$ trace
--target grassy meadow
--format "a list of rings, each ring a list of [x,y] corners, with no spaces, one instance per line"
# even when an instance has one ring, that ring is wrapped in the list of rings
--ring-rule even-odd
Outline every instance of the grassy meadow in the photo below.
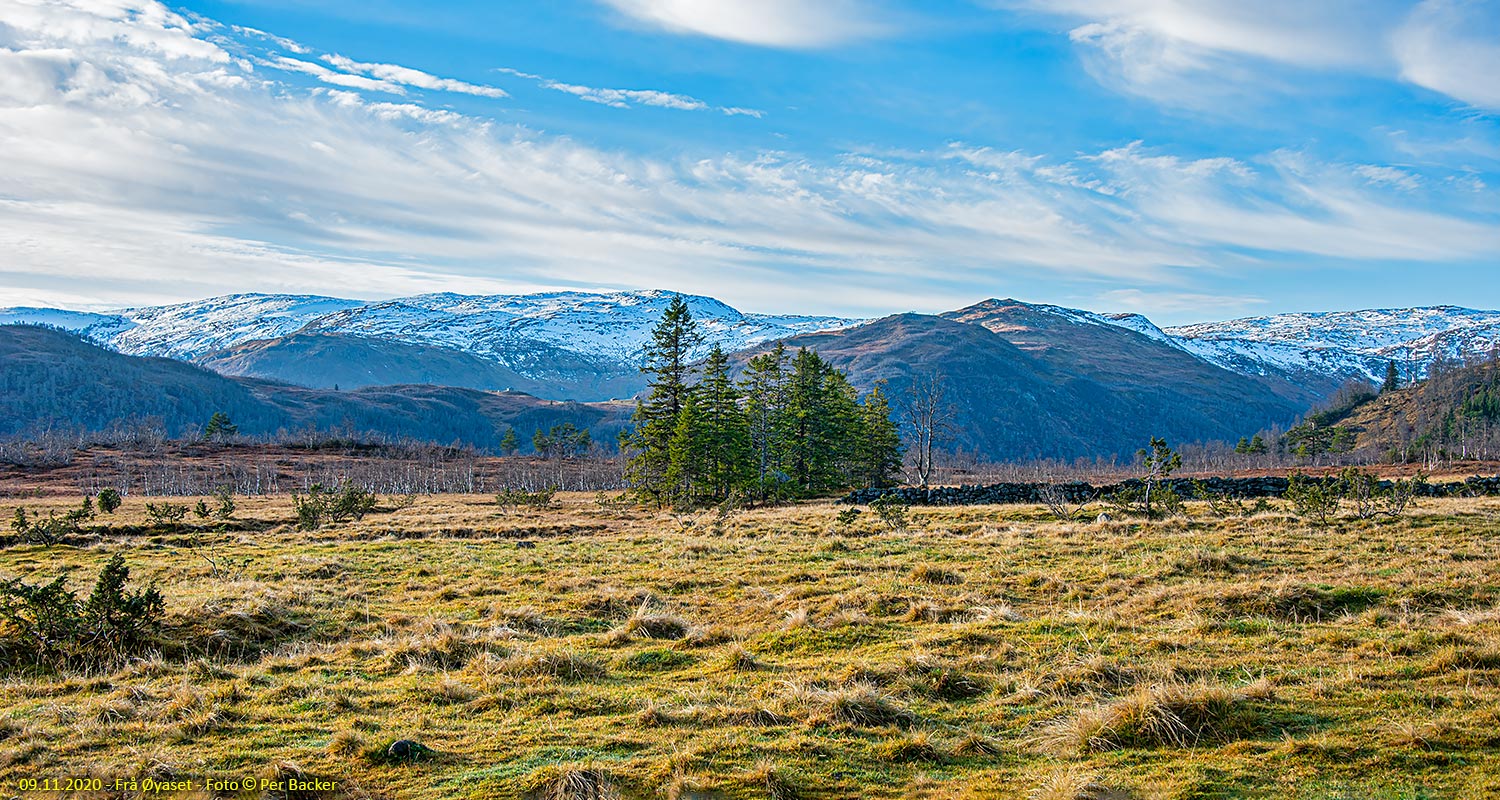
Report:
[[[0,792],[13,795],[18,780],[74,777],[303,776],[336,781],[339,796],[386,798],[1105,798],[1496,798],[1500,785],[1500,499],[1427,500],[1398,519],[1344,520],[1325,530],[1278,511],[1222,520],[1195,506],[1187,518],[1061,523],[1036,506],[912,509],[908,531],[893,531],[868,512],[845,524],[832,503],[686,517],[600,503],[593,495],[571,494],[547,510],[504,511],[488,496],[436,495],[313,532],[295,531],[289,497],[242,498],[230,523],[150,528],[141,497],[92,523],[95,538],[69,545],[0,548],[0,577],[40,583],[66,572],[83,595],[110,554],[124,553],[134,585],[155,581],[167,599],[168,628],[157,650],[117,667],[83,673],[10,670],[0,678]],[[0,514],[66,506],[55,500],[3,501]],[[420,742],[407,758],[389,753],[394,740]]]

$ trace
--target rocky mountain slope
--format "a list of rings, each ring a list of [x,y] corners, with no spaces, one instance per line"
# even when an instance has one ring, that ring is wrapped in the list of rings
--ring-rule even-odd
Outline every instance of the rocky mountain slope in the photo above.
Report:
[[[903,314],[844,329],[799,335],[785,341],[789,347],[809,347],[846,372],[857,387],[865,390],[877,381],[886,381],[888,393],[899,401],[914,383],[936,378],[953,413],[947,446],[973,451],[995,460],[1129,456],[1152,436],[1165,436],[1175,443],[1233,439],[1244,434],[1246,424],[1284,423],[1297,417],[1300,407],[1252,380],[1199,361],[1188,354],[1145,335],[1090,318],[1078,318],[1055,310],[1007,301],[989,301],[945,316]]]
[[[1339,424],[1355,433],[1355,448],[1392,460],[1426,461],[1451,458],[1490,460],[1500,457],[1500,361],[1490,360],[1464,367],[1439,369],[1425,381],[1382,394],[1352,410]]]

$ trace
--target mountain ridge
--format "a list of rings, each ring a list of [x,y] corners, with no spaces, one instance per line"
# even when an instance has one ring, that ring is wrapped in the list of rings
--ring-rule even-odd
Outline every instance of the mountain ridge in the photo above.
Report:
[[[645,384],[638,371],[642,350],[659,315],[675,292],[657,289],[598,293],[566,291],[516,295],[467,295],[441,292],[387,300],[361,301],[314,295],[237,294],[185,303],[95,313],[43,308],[0,309],[0,321],[58,325],[125,354],[169,357],[214,368],[224,374],[280,380],[320,388],[438,382],[483,389],[519,388],[550,399],[600,400],[631,396]],[[989,299],[943,315],[951,317],[986,306],[1027,309],[1031,322],[1046,327],[1068,322],[1082,338],[1108,337],[1100,327],[1128,331],[1211,365],[1252,379],[1281,396],[1308,407],[1327,399],[1349,380],[1378,381],[1392,360],[1406,377],[1422,377],[1432,360],[1474,358],[1500,344],[1500,312],[1450,306],[1279,314],[1161,328],[1141,314],[1096,312],[1008,299]],[[735,351],[822,330],[838,330],[872,322],[845,317],[745,313],[709,296],[684,295],[707,337],[700,358],[711,343]]]

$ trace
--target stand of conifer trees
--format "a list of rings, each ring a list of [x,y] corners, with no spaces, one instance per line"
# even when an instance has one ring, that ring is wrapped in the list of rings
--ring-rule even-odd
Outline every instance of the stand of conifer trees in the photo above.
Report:
[[[621,437],[622,447],[631,455],[625,476],[639,500],[661,506],[700,506],[740,498],[763,502],[824,494],[852,488],[889,486],[901,472],[903,446],[886,397],[878,386],[861,399],[845,377],[811,350],[802,349],[790,357],[783,345],[750,360],[738,383],[731,378],[729,359],[716,345],[698,370],[691,360],[691,352],[704,341],[683,298],[675,297],[655,329],[642,370],[652,376],[647,397],[638,402],[633,419],[635,428]]]

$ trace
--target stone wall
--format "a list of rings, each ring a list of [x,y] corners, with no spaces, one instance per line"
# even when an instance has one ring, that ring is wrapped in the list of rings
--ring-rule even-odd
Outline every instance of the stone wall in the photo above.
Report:
[[[1042,502],[1038,493],[1048,486],[1055,486],[1069,502],[1078,503],[1094,497],[1101,498],[1124,489],[1140,488],[1143,484],[1140,480],[1131,479],[1123,482],[1098,486],[1082,482],[1053,484],[1039,483],[1006,483],[936,487],[925,489],[910,487],[855,490],[839,500],[842,504],[866,504],[885,495],[894,495],[913,505],[932,505],[1032,504]],[[1169,479],[1161,483],[1187,499],[1198,497],[1200,490],[1216,496],[1231,498],[1279,497],[1285,494],[1290,480],[1283,477],[1228,478],[1214,477],[1199,479]],[[1500,495],[1500,476],[1484,477],[1475,476],[1462,481],[1425,484],[1417,494],[1427,497]],[[1307,480],[1331,484],[1337,482],[1337,477],[1311,477]],[[1380,487],[1388,488],[1392,482],[1383,480]]]

